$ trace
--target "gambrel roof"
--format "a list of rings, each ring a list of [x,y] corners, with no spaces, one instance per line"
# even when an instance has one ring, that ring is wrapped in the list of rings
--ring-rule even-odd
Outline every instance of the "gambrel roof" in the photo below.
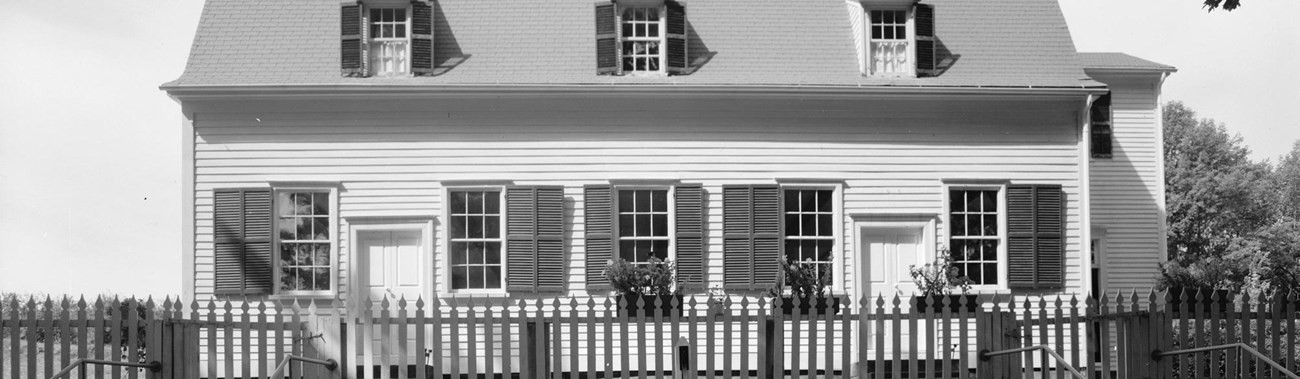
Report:
[[[759,1],[723,0],[684,1],[689,10],[690,58],[696,66],[691,74],[656,78],[596,75],[592,0],[523,1],[513,0],[433,0],[435,61],[442,62],[436,76],[401,78],[352,78],[340,76],[340,3],[335,0],[207,0],[184,74],[163,87],[326,85],[631,85],[913,87],[1103,88],[1084,74],[1059,5],[1053,0],[923,0],[934,7],[940,72],[936,77],[889,79],[862,76],[848,7],[843,0]]]

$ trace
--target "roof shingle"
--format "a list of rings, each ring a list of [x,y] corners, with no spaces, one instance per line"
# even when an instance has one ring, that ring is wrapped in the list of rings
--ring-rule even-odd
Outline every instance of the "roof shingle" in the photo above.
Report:
[[[691,74],[661,78],[598,76],[595,69],[593,3],[589,0],[522,2],[514,0],[435,0],[435,61],[443,63],[438,76],[409,78],[344,78],[339,73],[339,3],[334,0],[207,0],[184,74],[166,86],[340,84],[438,85],[442,84],[719,85],[915,86],[920,87],[1099,87],[1082,72],[1061,10],[1054,0],[924,0],[935,7],[936,33],[940,44],[941,74],[927,78],[886,79],[865,77],[859,72],[850,17],[842,0],[783,2],[732,0],[687,1],[691,58],[712,56]]]

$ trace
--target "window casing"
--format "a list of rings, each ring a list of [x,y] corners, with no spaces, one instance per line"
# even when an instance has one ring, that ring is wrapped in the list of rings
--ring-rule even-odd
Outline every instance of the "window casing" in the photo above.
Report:
[[[803,265],[810,265],[814,267],[817,277],[833,280],[833,253],[836,243],[836,229],[840,225],[835,219],[834,189],[783,189],[784,240],[784,259]]]
[[[370,69],[375,76],[399,76],[410,75],[410,13],[406,7],[397,8],[371,8],[369,15],[369,35],[370,39],[369,48]]]
[[[505,265],[504,230],[503,191],[499,189],[454,189],[447,192],[450,199],[448,240],[450,289],[457,292],[498,291],[504,288]]]
[[[273,249],[276,253],[274,271],[275,294],[284,295],[328,295],[333,293],[337,274],[336,266],[337,214],[337,201],[333,190],[324,188],[276,188],[274,198],[275,236]]]
[[[670,188],[618,188],[616,210],[618,216],[616,220],[617,227],[616,240],[619,258],[634,264],[647,263],[651,257],[663,260],[675,259],[673,252],[673,220]]]
[[[621,43],[620,62],[623,72],[632,73],[661,74],[665,73],[663,63],[665,59],[665,37],[666,33],[662,7],[620,7],[621,15],[619,19]]]
[[[988,288],[1005,288],[1005,203],[1002,189],[997,187],[953,187],[948,190],[948,218],[949,244],[951,263],[959,269],[960,273],[972,280],[972,286]]]
[[[899,77],[906,77],[915,76],[914,29],[913,31],[912,11],[900,9],[867,9],[868,70],[870,76]]]

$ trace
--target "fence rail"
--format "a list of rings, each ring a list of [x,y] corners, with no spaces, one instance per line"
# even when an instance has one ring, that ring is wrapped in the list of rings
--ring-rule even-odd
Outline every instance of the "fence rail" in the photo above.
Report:
[[[483,374],[518,376],[522,379],[759,377],[896,379],[925,377],[988,378],[1035,376],[1065,379],[1075,367],[1086,377],[1153,378],[1281,377],[1283,369],[1298,370],[1296,297],[1270,299],[1249,295],[1128,293],[1099,296],[956,296],[927,299],[908,296],[862,299],[770,299],[735,296],[643,298],[633,301],[611,297],[528,299],[479,298],[383,299],[376,301],[281,301],[235,298],[196,302],[108,299],[10,300],[0,310],[0,377],[17,379],[48,378],[77,359],[140,364],[153,360],[162,364],[160,372],[118,367],[85,367],[87,378],[267,378],[286,355],[339,363],[335,370],[293,359],[293,373],[315,378],[454,378]],[[1277,365],[1220,351],[1204,351],[1156,360],[1151,353],[1236,343],[1247,344]],[[1026,350],[1033,345],[1044,348],[1013,355],[981,356],[980,351]]]

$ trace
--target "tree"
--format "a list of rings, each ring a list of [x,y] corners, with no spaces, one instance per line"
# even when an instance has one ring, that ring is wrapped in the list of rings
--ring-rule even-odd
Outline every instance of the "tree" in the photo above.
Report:
[[[1243,240],[1276,221],[1269,164],[1252,162],[1240,136],[1230,136],[1223,125],[1209,119],[1198,119],[1194,111],[1179,102],[1171,102],[1164,109],[1165,134],[1166,204],[1168,215],[1168,249],[1171,261],[1182,266],[1214,258],[1249,265],[1256,250]]]
[[[1204,7],[1208,8],[1208,11],[1212,11],[1222,6],[1222,10],[1223,9],[1227,11],[1232,11],[1240,6],[1240,0],[1204,0]]]
[[[1293,221],[1300,221],[1300,141],[1297,141],[1288,155],[1282,158],[1274,174],[1277,186],[1279,199],[1279,210],[1280,216]]]

